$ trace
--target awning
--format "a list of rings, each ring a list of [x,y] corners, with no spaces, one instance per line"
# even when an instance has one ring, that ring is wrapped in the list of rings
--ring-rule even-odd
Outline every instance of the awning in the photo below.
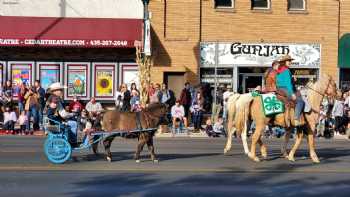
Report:
[[[341,68],[350,68],[350,33],[343,35],[339,42],[338,59],[338,66]]]
[[[44,17],[24,17],[0,16],[0,22],[1,26],[0,31],[0,46],[26,46],[31,47],[35,46],[40,47],[77,47],[92,48],[96,47],[111,48],[133,48],[135,40],[142,40],[142,19],[123,19],[101,18],[66,18]]]

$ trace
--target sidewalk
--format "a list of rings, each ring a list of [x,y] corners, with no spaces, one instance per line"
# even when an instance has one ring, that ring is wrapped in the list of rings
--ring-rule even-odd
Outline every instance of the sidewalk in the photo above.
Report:
[[[44,131],[37,131],[32,134],[34,135],[27,135],[28,136],[44,136]],[[17,135],[17,136],[20,134],[14,134],[6,133],[5,130],[0,130],[0,136],[3,135],[9,135],[9,136],[13,135]],[[25,135],[23,135],[23,136],[27,136]]]
[[[161,133],[158,131],[155,135],[155,137],[160,138],[167,138],[178,137],[187,138],[185,137],[190,138],[209,138],[207,134],[204,132],[198,132],[194,133],[190,131],[189,133],[185,132],[185,133],[172,134],[171,132]]]

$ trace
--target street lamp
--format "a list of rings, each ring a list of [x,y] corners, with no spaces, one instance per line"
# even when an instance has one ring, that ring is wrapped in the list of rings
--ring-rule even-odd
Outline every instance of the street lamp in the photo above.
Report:
[[[144,5],[144,20],[147,20],[148,18],[148,8],[149,0],[142,0]]]

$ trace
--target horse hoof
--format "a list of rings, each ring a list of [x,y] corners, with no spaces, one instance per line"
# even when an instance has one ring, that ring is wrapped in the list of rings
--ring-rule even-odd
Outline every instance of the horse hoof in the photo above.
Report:
[[[313,161],[312,159],[313,163],[317,164],[320,163],[319,159],[313,159]]]
[[[281,153],[281,158],[285,158],[288,159],[288,155],[285,151],[285,153]]]
[[[137,163],[139,163],[142,162],[138,159],[134,161]]]
[[[313,163],[317,164],[321,162],[319,160],[316,156],[316,158],[312,158]]]
[[[268,158],[267,155],[268,154],[262,154],[263,159],[266,160]]]
[[[106,157],[108,158],[106,158],[108,162],[112,162],[112,158],[108,156]]]
[[[254,161],[255,162],[260,162],[260,159],[258,157],[254,156],[253,155],[249,153],[248,156],[248,157]]]
[[[224,150],[224,154],[225,156],[229,156],[229,153],[228,152],[230,151]]]
[[[313,163],[320,163],[320,162],[316,154],[310,154],[311,160],[312,158]]]
[[[154,158],[153,163],[159,163],[159,160],[155,159]]]
[[[295,162],[295,158],[292,156],[288,156],[287,159],[292,162]]]

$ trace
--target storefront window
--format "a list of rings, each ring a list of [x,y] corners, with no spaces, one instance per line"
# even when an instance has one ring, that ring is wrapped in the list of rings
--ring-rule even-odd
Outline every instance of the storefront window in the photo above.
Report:
[[[217,82],[217,86],[232,86],[234,78],[233,75],[233,68],[217,68],[216,74],[216,78],[215,75],[215,68],[201,68],[200,72],[201,78],[201,83],[209,83],[212,87],[215,85],[215,81]]]
[[[241,67],[238,69],[239,75],[238,92],[241,93],[247,93],[253,91],[255,88],[264,86],[264,74],[268,68],[266,67]]]
[[[343,68],[341,69],[340,70],[340,88],[343,90],[350,90],[350,69],[347,69]]]
[[[316,81],[318,78],[318,69],[301,69],[291,68],[291,70],[293,77],[295,81],[296,86],[305,86],[308,82],[312,81]]]

